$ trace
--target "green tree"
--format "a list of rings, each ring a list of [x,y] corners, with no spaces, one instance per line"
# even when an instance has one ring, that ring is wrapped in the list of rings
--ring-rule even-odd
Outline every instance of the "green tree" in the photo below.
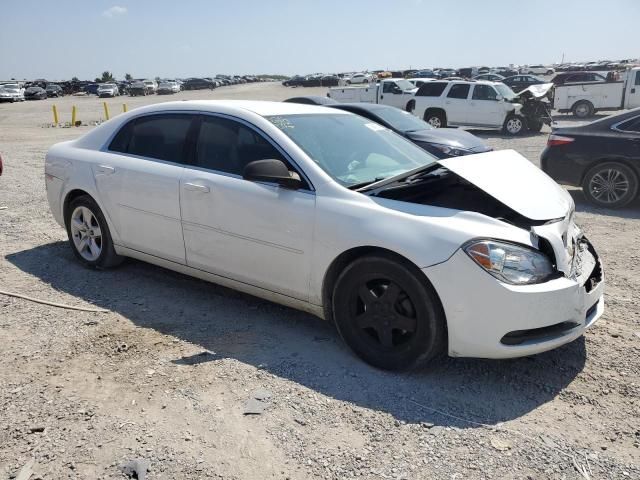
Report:
[[[111,72],[107,71],[103,71],[105,72],[102,72],[102,76],[100,80],[100,81],[105,82],[111,82],[115,79],[114,78]]]
[[[127,73],[125,75],[125,80],[129,81],[133,80],[133,78],[131,74]]]
[[[72,77],[71,81],[74,82],[79,82],[79,81],[78,77],[74,77],[76,76]]]

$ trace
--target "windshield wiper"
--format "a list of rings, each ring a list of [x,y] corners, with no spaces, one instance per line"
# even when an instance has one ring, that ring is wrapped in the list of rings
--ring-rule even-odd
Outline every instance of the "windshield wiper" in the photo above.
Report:
[[[355,184],[351,185],[348,186],[349,189],[354,190],[365,187],[374,183],[384,180],[387,177],[377,177],[372,180]]]
[[[360,192],[366,192],[370,190],[380,190],[380,189],[395,183],[409,178],[413,178],[422,173],[432,170],[434,167],[439,169],[440,165],[435,161],[429,164],[424,165],[397,175],[370,182],[366,182],[363,186],[357,187],[359,186],[348,187]]]

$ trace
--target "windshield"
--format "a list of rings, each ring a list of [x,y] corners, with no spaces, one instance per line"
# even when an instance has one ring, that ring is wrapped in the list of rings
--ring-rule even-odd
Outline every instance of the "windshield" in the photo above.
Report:
[[[401,90],[409,90],[414,89],[417,87],[416,86],[407,80],[397,80],[396,83]]]
[[[515,94],[511,88],[504,84],[498,83],[500,84],[495,84],[494,86],[498,92],[504,99],[508,100],[512,100],[516,98]]]
[[[372,112],[386,122],[398,131],[407,132],[411,131],[428,130],[433,129],[432,126],[420,119],[409,113],[394,107],[390,107],[386,108],[377,108]]]
[[[326,172],[341,184],[347,187],[369,183],[400,174],[407,171],[434,163],[436,159],[425,151],[386,128],[365,118],[349,114],[303,114],[266,117],[289,137]]]

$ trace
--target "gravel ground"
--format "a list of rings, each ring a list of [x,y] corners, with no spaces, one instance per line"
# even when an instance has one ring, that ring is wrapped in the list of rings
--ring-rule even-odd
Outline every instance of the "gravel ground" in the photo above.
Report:
[[[93,127],[50,128],[52,103],[58,105],[63,121],[68,121],[72,104],[79,106],[78,118],[88,123],[102,117],[102,103],[93,98],[66,98],[0,106],[0,152],[5,162],[5,175],[0,178],[0,288],[62,303],[105,308],[108,313],[92,313],[60,309],[0,294],[0,478],[13,478],[33,459],[33,478],[122,479],[121,464],[139,457],[150,461],[149,479],[223,478],[228,479],[515,479],[640,478],[640,241],[640,212],[638,202],[628,210],[608,211],[587,207],[580,191],[573,191],[578,219],[603,258],[607,274],[607,308],[602,319],[582,338],[553,352],[516,360],[444,359],[419,372],[392,374],[370,368],[350,354],[330,325],[309,315],[133,260],[110,272],[81,268],[65,242],[65,233],[50,216],[44,190],[43,163],[46,150],[54,143],[78,137]],[[324,94],[324,89],[289,90],[276,84],[254,84],[167,96],[108,99],[113,114],[126,102],[129,107],[177,98],[248,98],[280,100],[299,93]],[[496,133],[479,133],[495,148],[513,148],[537,164],[548,131],[512,140]],[[261,415],[243,416],[245,403],[263,389],[271,394]]]

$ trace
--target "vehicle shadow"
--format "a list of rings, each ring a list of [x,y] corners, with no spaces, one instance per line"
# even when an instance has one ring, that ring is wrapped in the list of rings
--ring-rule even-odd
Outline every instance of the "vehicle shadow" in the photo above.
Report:
[[[468,423],[437,413],[434,409],[477,422],[494,424],[522,416],[552,399],[568,385],[584,367],[586,356],[585,342],[582,338],[557,350],[533,357],[501,361],[442,358],[423,370],[407,373],[392,373],[373,369],[352,355],[331,325],[310,315],[141,262],[130,260],[117,269],[103,271],[84,268],[78,263],[66,243],[56,242],[8,255],[6,259],[21,270],[40,279],[55,289],[118,313],[140,327],[151,329],[203,347],[203,354],[173,358],[174,364],[183,366],[229,358],[251,365],[335,399],[393,416],[396,420],[411,423],[428,422],[444,426],[471,427]]]
[[[582,190],[577,188],[572,188],[568,190],[574,201],[576,206],[576,211],[588,213],[628,219],[640,219],[640,196],[638,197],[627,206],[625,208],[617,209],[611,209],[594,206],[586,198]]]

